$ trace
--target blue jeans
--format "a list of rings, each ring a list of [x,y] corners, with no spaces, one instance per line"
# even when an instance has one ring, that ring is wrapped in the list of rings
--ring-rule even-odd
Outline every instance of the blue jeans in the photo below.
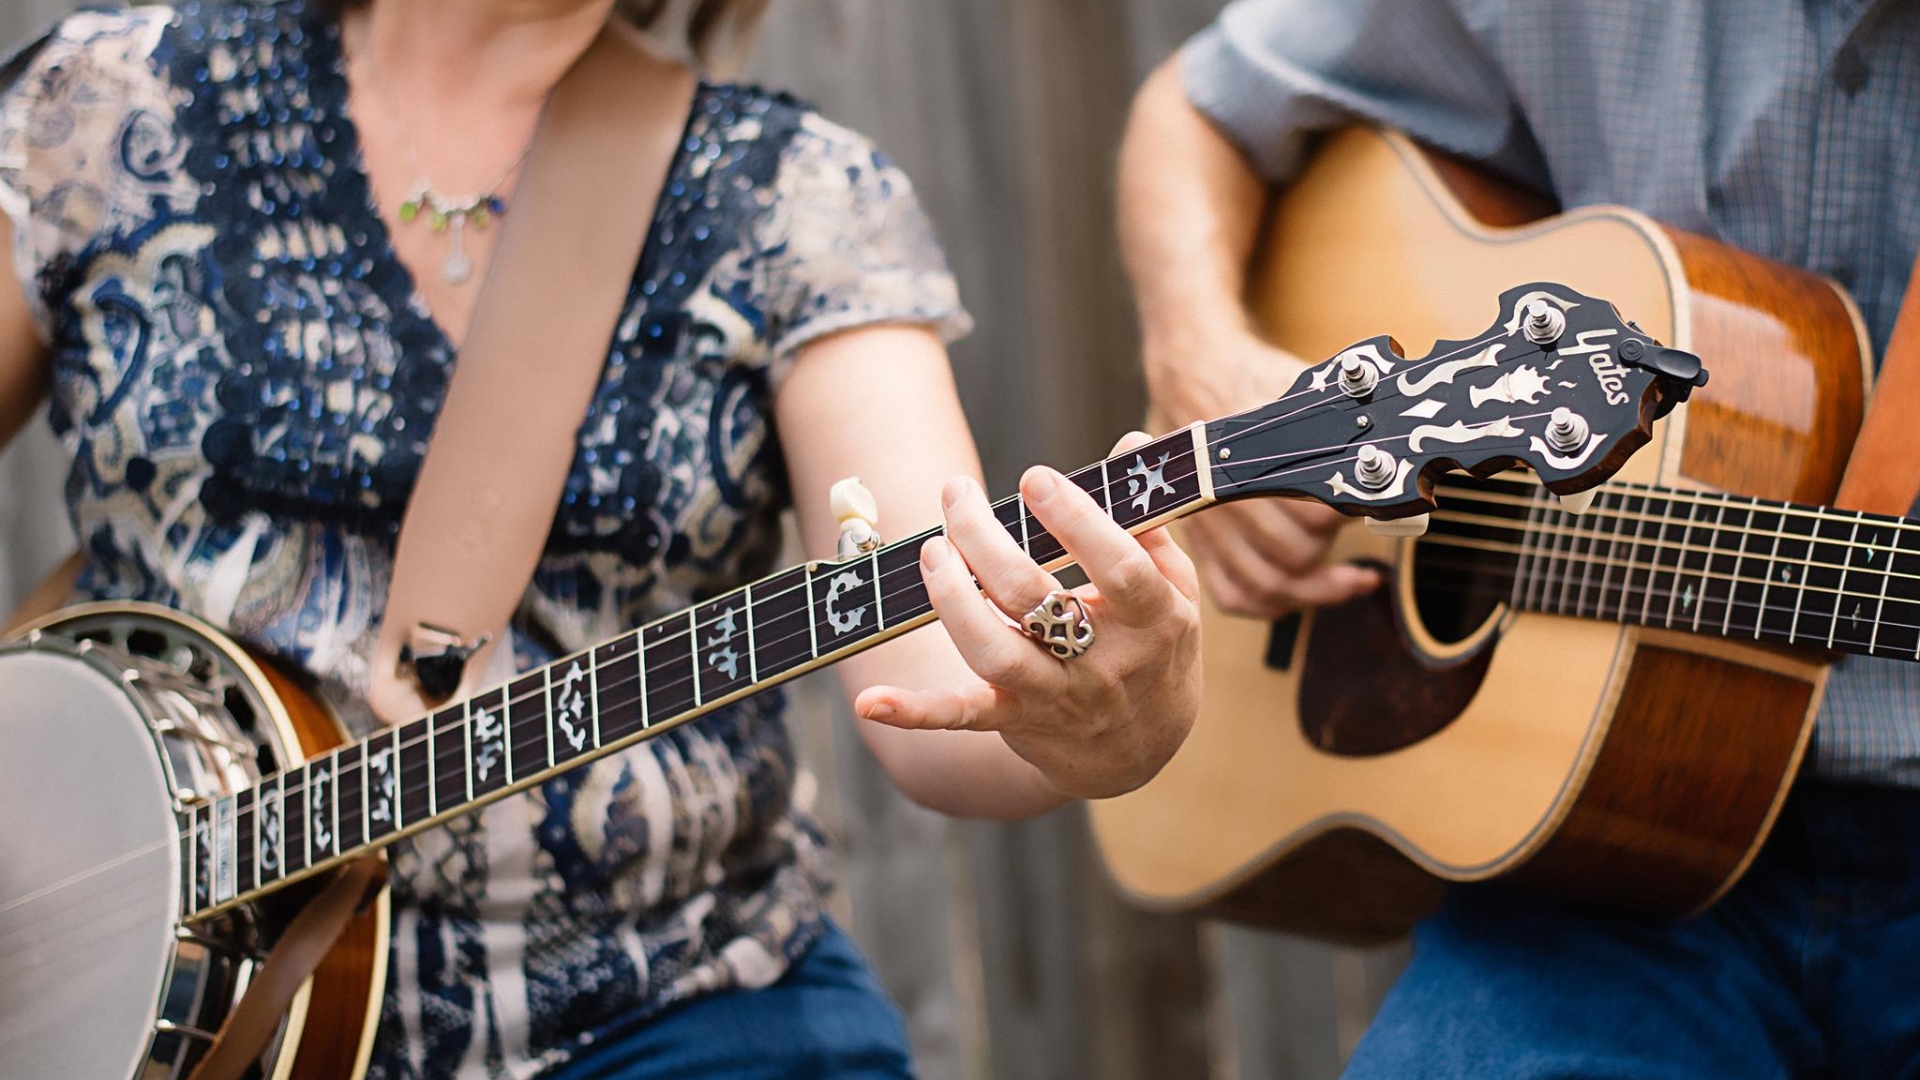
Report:
[[[1791,797],[1778,827],[1748,875],[1723,901],[1702,915],[1671,923],[1593,913],[1488,887],[1462,887],[1415,932],[1413,960],[1349,1062],[1347,1080],[1426,1078],[1635,1080],[1920,1077],[1920,792],[1805,783]]]
[[[664,1011],[624,1037],[608,1041],[590,1053],[548,1074],[543,1080],[881,1080],[914,1080],[904,1021],[851,939],[839,927],[829,923],[824,934],[776,984],[760,990],[733,990],[702,997]]]

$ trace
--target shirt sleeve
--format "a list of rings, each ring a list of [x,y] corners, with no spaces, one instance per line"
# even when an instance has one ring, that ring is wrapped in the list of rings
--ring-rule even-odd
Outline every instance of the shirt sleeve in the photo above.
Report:
[[[51,335],[50,311],[58,305],[50,291],[60,277],[59,270],[108,225],[115,191],[129,175],[121,156],[151,141],[148,129],[165,106],[147,61],[165,15],[149,11],[87,12],[68,17],[19,49],[0,69],[0,209],[12,227],[14,267],[43,337]]]
[[[1238,0],[1224,9],[1217,21],[1188,42],[1180,53],[1184,84],[1191,102],[1233,140],[1271,182],[1286,182],[1298,172],[1315,135],[1359,120],[1399,129],[1422,143],[1480,162],[1518,182],[1546,189],[1546,167],[1486,39],[1500,23],[1499,3],[1457,4],[1451,0]]]
[[[931,223],[905,173],[865,138],[808,112],[784,156],[774,206],[777,238],[772,263],[771,383],[778,387],[801,348],[825,335],[881,322],[929,325],[949,343],[967,334],[972,325]]]

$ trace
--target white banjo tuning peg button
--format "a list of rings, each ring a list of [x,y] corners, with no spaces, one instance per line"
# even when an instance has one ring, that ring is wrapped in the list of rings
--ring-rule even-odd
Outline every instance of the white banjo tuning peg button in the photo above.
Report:
[[[1593,501],[1597,492],[1597,488],[1590,488],[1583,491],[1569,495],[1556,495],[1557,502],[1562,510],[1577,516],[1585,513]]]
[[[881,538],[875,527],[879,517],[878,501],[857,477],[847,477],[833,484],[829,493],[830,511],[839,524],[838,556],[844,559],[874,551],[882,544]]]
[[[1376,535],[1392,538],[1414,538],[1424,535],[1428,530],[1430,522],[1430,514],[1422,513],[1417,515],[1396,519],[1387,520],[1371,518],[1364,519],[1366,527]]]

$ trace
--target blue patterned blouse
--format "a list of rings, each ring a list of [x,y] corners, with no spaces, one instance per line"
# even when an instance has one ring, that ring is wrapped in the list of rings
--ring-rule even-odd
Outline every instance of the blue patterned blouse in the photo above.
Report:
[[[151,600],[193,612],[314,674],[352,727],[372,723],[359,704],[399,523],[453,363],[453,352],[395,256],[361,168],[335,24],[297,3],[198,3],[71,16],[40,46],[0,102],[0,204],[15,229],[14,259],[52,356],[52,423],[73,457],[65,494],[88,560],[79,597]],[[868,323],[905,320],[963,332],[954,283],[906,178],[866,141],[783,96],[710,84],[699,91],[579,444],[547,548],[512,629],[514,663],[540,663],[768,571],[787,494],[770,400],[797,349],[823,334]],[[395,939],[372,1077],[527,1076],[679,999],[774,980],[818,932],[827,877],[817,829],[795,798],[795,766],[778,695],[765,694],[397,847]]]

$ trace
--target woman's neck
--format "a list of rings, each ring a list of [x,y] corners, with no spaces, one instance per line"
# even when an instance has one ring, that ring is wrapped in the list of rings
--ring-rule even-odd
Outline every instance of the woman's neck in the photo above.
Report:
[[[536,112],[562,76],[587,48],[611,14],[614,0],[374,0],[350,11],[343,24],[349,51],[362,57],[378,73],[382,87],[397,101],[446,119],[491,115],[510,117]]]

